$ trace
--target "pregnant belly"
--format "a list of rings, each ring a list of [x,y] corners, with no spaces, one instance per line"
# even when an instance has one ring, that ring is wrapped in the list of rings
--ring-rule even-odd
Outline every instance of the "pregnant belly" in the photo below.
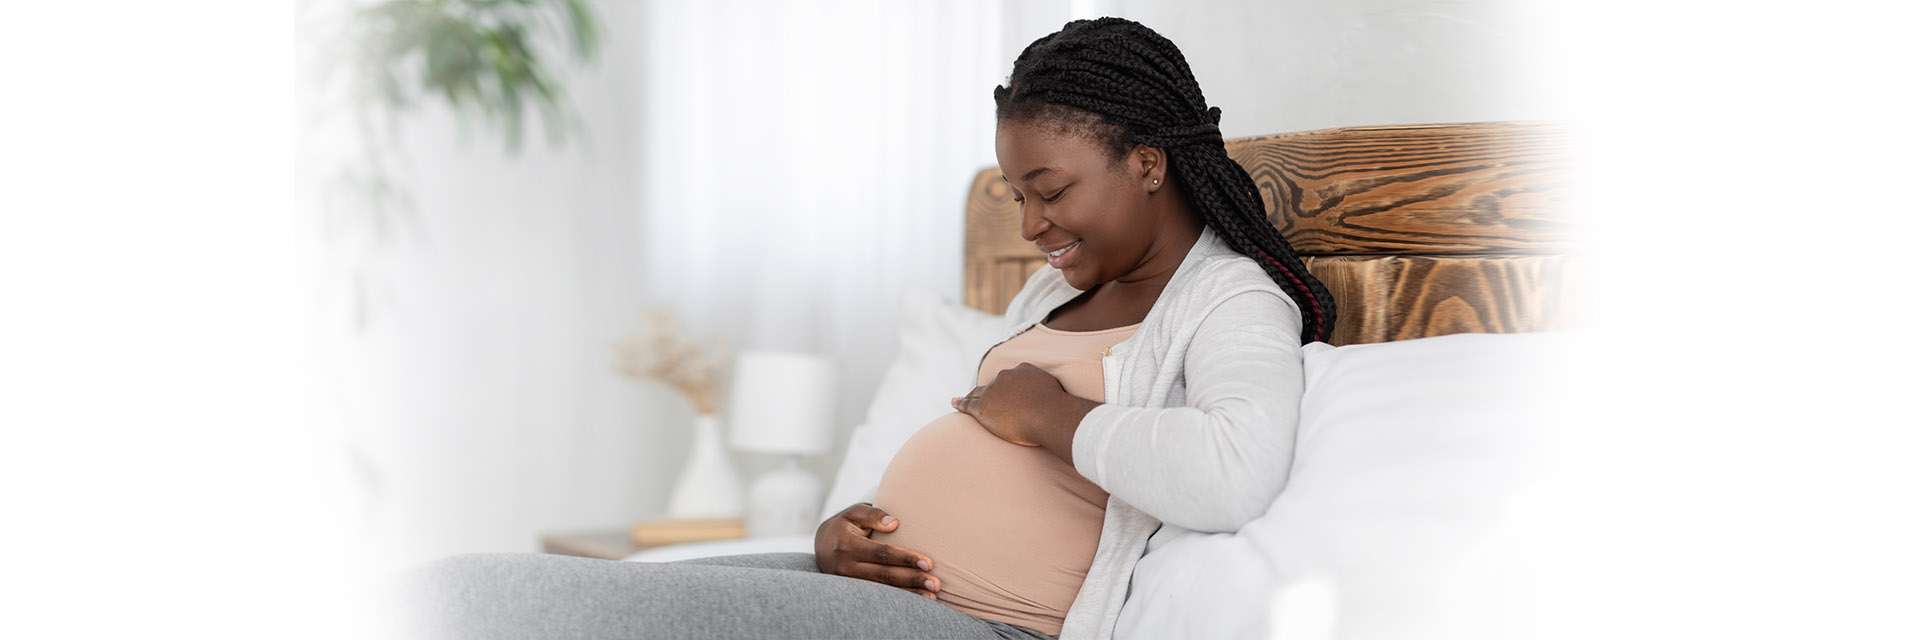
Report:
[[[941,580],[940,601],[969,614],[1026,626],[1055,635],[1092,562],[1104,516],[1107,494],[1058,458],[1038,448],[1015,445],[993,435],[968,414],[955,412],[927,424],[900,449],[883,475],[874,504],[901,521],[894,533],[873,532],[873,540],[922,552],[934,560],[933,574]]]

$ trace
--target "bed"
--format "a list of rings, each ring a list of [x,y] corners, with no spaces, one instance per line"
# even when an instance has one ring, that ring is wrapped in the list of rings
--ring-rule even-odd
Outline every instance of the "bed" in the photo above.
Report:
[[[1585,274],[1590,267],[1568,205],[1573,187],[1566,131],[1553,123],[1491,122],[1352,127],[1231,139],[1226,149],[1255,178],[1273,222],[1333,294],[1340,313],[1331,340],[1304,348],[1307,380],[1290,484],[1264,516],[1236,533],[1197,537],[1149,551],[1137,568],[1115,637],[1524,637],[1545,631],[1550,568],[1543,566],[1548,492],[1561,443],[1552,426],[1573,395],[1562,374],[1588,347]],[[964,298],[959,304],[915,288],[902,296],[898,355],[885,374],[864,422],[855,427],[820,517],[836,513],[877,483],[889,458],[917,427],[945,413],[952,390],[969,388],[978,356],[1004,336],[999,315],[1043,259],[1019,234],[1017,211],[996,167],[974,175],[966,204]],[[639,562],[767,551],[811,551],[810,536],[678,545],[628,557]]]

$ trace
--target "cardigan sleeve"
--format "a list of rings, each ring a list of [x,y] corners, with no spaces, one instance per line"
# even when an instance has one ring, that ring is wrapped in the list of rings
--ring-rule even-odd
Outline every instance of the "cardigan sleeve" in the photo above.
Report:
[[[1267,289],[1237,293],[1220,302],[1201,320],[1182,361],[1186,407],[1149,408],[1100,404],[1082,419],[1072,443],[1075,469],[1106,491],[1164,522],[1202,532],[1231,532],[1261,515],[1284,487],[1291,465],[1304,382],[1299,311],[1279,293]]]

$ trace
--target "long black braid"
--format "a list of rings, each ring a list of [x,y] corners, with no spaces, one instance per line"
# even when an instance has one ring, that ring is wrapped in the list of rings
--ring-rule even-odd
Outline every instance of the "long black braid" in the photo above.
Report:
[[[994,88],[997,118],[1002,121],[1044,121],[1085,130],[1093,139],[1103,142],[1116,162],[1139,144],[1166,151],[1170,179],[1179,182],[1193,209],[1231,248],[1254,259],[1303,310],[1302,342],[1329,340],[1336,317],[1334,299],[1319,280],[1309,273],[1284,237],[1267,220],[1258,189],[1247,171],[1227,155],[1218,126],[1221,109],[1208,106],[1184,56],[1172,42],[1141,24],[1116,17],[1068,22],[1060,31],[1033,42],[1017,57],[1007,85]]]

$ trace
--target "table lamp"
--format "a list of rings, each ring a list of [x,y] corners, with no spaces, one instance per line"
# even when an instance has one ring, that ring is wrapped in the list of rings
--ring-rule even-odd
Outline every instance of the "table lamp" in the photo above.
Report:
[[[749,487],[745,522],[748,537],[812,534],[817,528],[820,503],[824,497],[823,483],[800,465],[800,456],[828,453],[832,442],[836,386],[835,367],[829,358],[807,354],[746,350],[737,355],[730,405],[732,431],[730,441],[735,450],[784,455],[784,466],[760,476]]]

